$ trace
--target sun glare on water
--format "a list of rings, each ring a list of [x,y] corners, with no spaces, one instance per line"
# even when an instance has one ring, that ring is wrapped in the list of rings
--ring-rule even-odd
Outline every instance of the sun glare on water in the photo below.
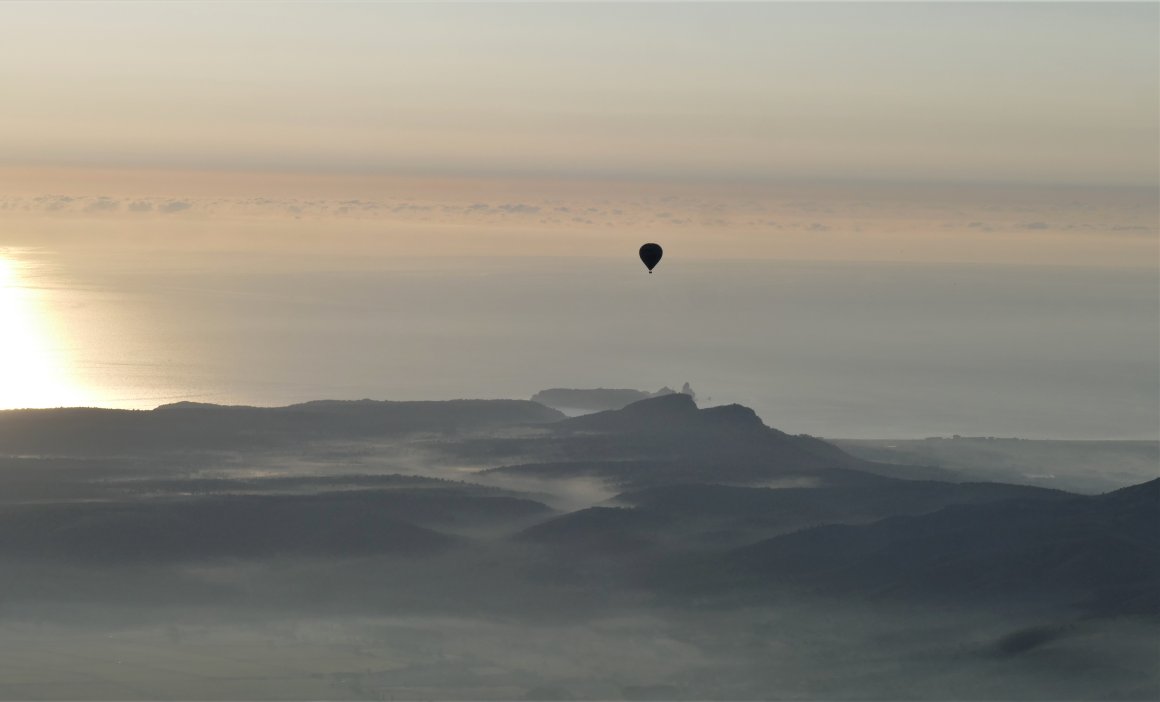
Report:
[[[92,398],[70,380],[59,335],[54,333],[38,291],[27,279],[28,265],[0,251],[0,409],[35,408],[92,405]]]

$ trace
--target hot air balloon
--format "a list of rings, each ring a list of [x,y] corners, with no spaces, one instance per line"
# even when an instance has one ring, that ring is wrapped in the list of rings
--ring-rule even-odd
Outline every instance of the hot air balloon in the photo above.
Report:
[[[647,243],[642,245],[639,251],[640,258],[651,274],[653,268],[658,264],[662,257],[663,253],[661,246],[655,243]]]

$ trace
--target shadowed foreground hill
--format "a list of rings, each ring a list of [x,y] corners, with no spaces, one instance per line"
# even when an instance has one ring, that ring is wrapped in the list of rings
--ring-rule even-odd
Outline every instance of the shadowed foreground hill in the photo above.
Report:
[[[502,495],[473,494],[453,486],[331,492],[303,495],[211,495],[193,498],[17,506],[0,513],[0,557],[23,560],[111,564],[133,562],[155,563],[240,558],[305,556],[330,558],[380,554],[419,556],[441,552],[463,540],[445,533],[524,523],[551,515],[551,510],[536,501]]]
[[[883,596],[963,602],[1072,602],[1102,613],[1160,613],[1160,483],[1159,479],[1099,496],[1048,500],[1007,500],[994,503],[952,506],[927,515],[893,517],[864,526],[828,525],[778,537],[734,551],[719,564],[721,577],[718,586],[751,589],[783,584],[817,593],[847,596]]]
[[[312,440],[352,439],[400,435],[419,432],[451,433],[501,426],[541,424],[561,419],[565,415],[537,403],[520,400],[474,400],[399,402],[363,400],[359,401],[317,401],[276,408],[216,405],[184,402],[162,406],[150,411],[79,408],[0,411],[0,453],[42,453],[46,454],[103,453],[148,449],[205,449],[259,447]]]
[[[993,483],[963,484],[883,479],[855,487],[769,488],[706,484],[661,485],[620,494],[610,501],[614,506],[599,506],[563,515],[525,530],[519,537],[526,541],[582,549],[574,555],[596,556],[604,548],[641,550],[645,545],[676,551],[706,551],[746,545],[780,534],[827,524],[862,524],[897,515],[915,515],[933,512],[950,505],[987,503],[1016,499],[1039,500],[1067,500],[1075,496],[1061,491]]]

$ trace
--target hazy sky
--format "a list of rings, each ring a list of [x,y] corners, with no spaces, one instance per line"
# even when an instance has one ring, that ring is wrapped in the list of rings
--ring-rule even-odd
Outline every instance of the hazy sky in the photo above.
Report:
[[[823,434],[838,426],[841,412],[889,405],[931,419],[938,411],[890,399],[898,384],[866,355],[877,341],[886,364],[913,351],[932,362],[922,392],[954,406],[994,408],[1005,387],[1034,403],[1018,411],[1044,420],[1026,433],[1105,437],[1135,421],[1155,427],[1157,262],[1160,251],[1160,4],[1004,3],[538,3],[0,2],[0,327],[5,337],[1,407],[97,400],[137,406],[176,396],[252,402],[323,396],[439,397],[458,392],[504,396],[555,384],[693,383],[724,401],[751,401],[774,419],[790,389],[766,365],[803,383],[793,423],[817,397],[852,396],[846,409],[818,409]],[[898,262],[934,272],[867,311],[849,301],[869,301],[895,283],[891,268],[865,267],[877,285],[842,298],[808,290],[821,306],[772,313],[783,300],[778,261]],[[637,367],[606,345],[639,322],[642,290],[661,294],[670,279],[676,338],[644,334]],[[414,284],[371,290],[370,316],[338,328],[334,310],[360,306],[359,274],[391,286],[404,269]],[[513,342],[486,355],[513,363],[511,378],[492,368],[490,385],[472,385],[487,335]],[[313,342],[366,354],[328,375],[298,370],[293,360],[335,366]],[[666,248],[660,275],[642,277],[636,249],[650,239]],[[788,319],[826,320],[860,335],[826,340],[808,323],[786,337]],[[970,282],[943,294],[945,264],[979,266]],[[539,338],[564,339],[608,322],[614,326],[545,356]],[[286,370],[249,393],[221,389],[264,369]],[[975,344],[1000,356],[956,386],[974,357]],[[1005,381],[1012,369],[1047,372],[1031,389]],[[378,301],[396,296],[420,312],[415,322]],[[834,289],[850,290],[854,268],[829,268]],[[990,268],[1005,268],[1018,284],[992,292]],[[983,325],[954,305],[962,294],[981,305]],[[845,378],[869,375],[882,383],[853,393]],[[981,376],[993,380],[974,406],[964,402]],[[945,348],[930,347],[930,324],[946,325]],[[942,431],[904,418],[874,426]],[[254,300],[280,301],[249,316],[240,313]],[[329,385],[302,387],[298,377],[325,377]],[[745,276],[731,265],[764,258]],[[944,427],[958,432],[971,421],[957,416]],[[760,386],[753,398],[730,390]],[[715,333],[687,335],[701,323]]]
[[[472,175],[590,176],[665,179],[835,178],[849,180],[927,180],[1156,186],[1158,176],[1158,4],[1000,3],[943,4],[749,3],[518,3],[514,4],[17,2],[0,5],[0,159],[9,166],[58,165]]]

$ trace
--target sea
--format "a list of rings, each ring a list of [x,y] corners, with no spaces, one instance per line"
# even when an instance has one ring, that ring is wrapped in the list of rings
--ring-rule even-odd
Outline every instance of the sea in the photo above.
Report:
[[[317,399],[435,400],[461,398],[528,398],[545,387],[675,389],[688,382],[702,406],[738,403],[754,408],[767,424],[787,432],[833,438],[914,438],[955,435],[1069,439],[1156,439],[1160,433],[1160,279],[1157,268],[1038,266],[992,264],[823,262],[665,259],[650,275],[637,260],[582,257],[315,258],[268,254],[172,253],[132,257],[73,255],[27,247],[0,249],[0,408],[78,405],[146,409],[177,401],[276,406]]]

